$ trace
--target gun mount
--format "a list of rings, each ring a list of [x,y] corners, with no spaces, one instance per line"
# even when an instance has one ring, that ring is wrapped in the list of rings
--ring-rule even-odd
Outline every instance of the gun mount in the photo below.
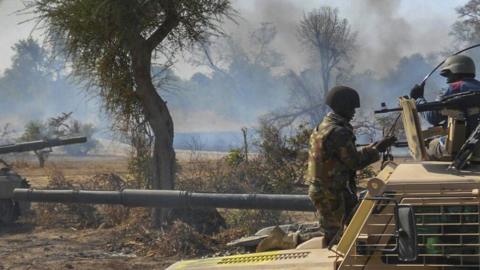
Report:
[[[0,223],[9,223],[13,222],[23,213],[29,209],[30,205],[28,202],[20,202],[13,199],[13,190],[16,188],[28,188],[29,184],[27,180],[12,170],[9,165],[0,159],[0,161],[6,166],[0,169]],[[37,151],[42,149],[78,143],[83,143],[87,141],[87,137],[72,137],[70,138],[61,138],[49,139],[19,143],[4,145],[0,145],[0,154],[5,154],[19,152]]]
[[[470,91],[448,96],[443,98],[439,101],[429,102],[421,104],[416,104],[416,111],[419,112],[431,111],[442,110],[449,110],[464,111],[471,108],[478,108],[480,103],[480,91]],[[389,109],[388,108],[374,111],[375,114],[394,112],[401,112],[403,107],[398,107]]]

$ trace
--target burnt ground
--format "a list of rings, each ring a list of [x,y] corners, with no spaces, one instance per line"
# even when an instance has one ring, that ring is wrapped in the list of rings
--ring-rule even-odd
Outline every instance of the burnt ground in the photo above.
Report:
[[[142,256],[137,255],[133,252],[120,252],[115,248],[110,247],[109,243],[118,232],[118,228],[98,229],[85,229],[65,228],[53,225],[50,228],[47,224],[42,226],[34,225],[36,221],[20,219],[17,223],[10,225],[0,224],[0,270],[7,269],[117,269],[163,269],[178,260],[178,258],[162,258],[154,254]],[[21,160],[13,163],[16,171],[28,179],[32,187],[41,188],[46,186],[52,170],[61,170],[70,179],[80,182],[96,174],[113,172],[125,177],[127,173],[127,163],[125,158],[117,157],[82,158],[84,159],[59,157],[51,157],[47,162],[46,168],[39,168],[34,159]]]
[[[63,229],[59,228],[53,229],[35,227],[27,224],[15,224],[7,226],[3,225],[0,229],[0,269],[117,269],[121,270],[134,269],[163,269],[177,260],[179,258],[157,258],[153,256],[144,256],[140,257],[133,254],[126,254],[119,252],[110,252],[108,242],[116,233],[115,229],[87,229],[77,230],[72,228],[68,229]]]
[[[181,259],[178,250],[189,249],[184,254],[190,257],[201,257],[203,254],[196,254],[188,248],[196,249],[203,246],[204,239],[198,236],[192,240],[181,240],[192,236],[188,229],[180,226],[178,232],[174,232],[169,238],[160,238],[147,229],[135,231],[132,224],[149,226],[140,224],[140,220],[133,216],[133,221],[125,227],[118,226],[108,227],[100,225],[80,229],[78,225],[70,226],[52,218],[56,214],[49,208],[44,208],[43,212],[38,212],[37,204],[37,216],[22,218],[15,224],[10,225],[0,224],[0,269],[113,269],[119,270],[128,269],[163,269]],[[115,173],[123,178],[128,178],[127,163],[126,158],[114,157],[102,157],[77,159],[59,156],[49,158],[46,168],[39,168],[35,160],[21,160],[13,163],[15,171],[27,178],[33,188],[45,188],[57,171],[61,171],[66,179],[80,184],[99,174]],[[291,217],[293,221],[311,221],[316,219],[312,213],[292,213]],[[234,231],[230,238],[237,239],[238,233]],[[185,247],[182,243],[185,241],[190,243]],[[125,236],[124,232],[133,232]],[[158,254],[173,254],[172,256]],[[224,235],[225,240],[230,237]]]

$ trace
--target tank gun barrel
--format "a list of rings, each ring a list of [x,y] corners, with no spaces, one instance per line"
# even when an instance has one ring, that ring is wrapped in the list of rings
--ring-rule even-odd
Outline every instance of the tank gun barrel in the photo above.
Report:
[[[207,193],[197,193],[185,191],[171,190],[143,190],[127,189],[120,191],[96,191],[74,190],[44,190],[22,189],[16,188],[13,193],[13,199],[17,201],[42,202],[71,203],[106,204],[116,204],[131,207],[179,208],[222,208],[245,209],[262,209],[277,210],[300,211],[316,211],[308,196],[304,195],[253,194],[229,194]]]
[[[18,143],[5,145],[0,145],[0,154],[3,154],[17,152],[23,152],[39,150],[46,148],[72,144],[83,143],[87,141],[87,137],[72,137],[70,138],[58,138],[41,140],[35,141]]]

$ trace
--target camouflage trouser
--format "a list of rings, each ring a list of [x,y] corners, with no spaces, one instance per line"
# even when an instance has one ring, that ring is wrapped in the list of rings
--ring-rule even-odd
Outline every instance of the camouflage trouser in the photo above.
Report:
[[[343,225],[346,225],[348,222],[347,218],[358,202],[355,194],[351,194],[348,189],[338,190],[323,189],[318,181],[316,181],[309,185],[309,196],[316,208],[320,217],[320,227],[324,234],[327,242],[328,243],[333,240],[337,232],[341,229],[343,230]]]

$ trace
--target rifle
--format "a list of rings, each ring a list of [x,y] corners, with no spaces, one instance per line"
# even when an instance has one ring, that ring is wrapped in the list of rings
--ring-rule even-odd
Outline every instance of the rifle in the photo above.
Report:
[[[417,104],[416,108],[418,112],[445,110],[443,109],[450,110],[465,111],[471,108],[480,108],[480,91],[469,91],[453,95],[446,96],[439,101],[429,102],[422,104]],[[398,107],[398,108],[387,109],[383,109],[374,111],[375,114],[402,111],[402,108]]]
[[[408,143],[405,141],[399,141],[395,142],[392,146],[397,147],[397,148],[408,147]],[[354,146],[359,147],[363,147],[371,145],[369,144],[357,144]]]

